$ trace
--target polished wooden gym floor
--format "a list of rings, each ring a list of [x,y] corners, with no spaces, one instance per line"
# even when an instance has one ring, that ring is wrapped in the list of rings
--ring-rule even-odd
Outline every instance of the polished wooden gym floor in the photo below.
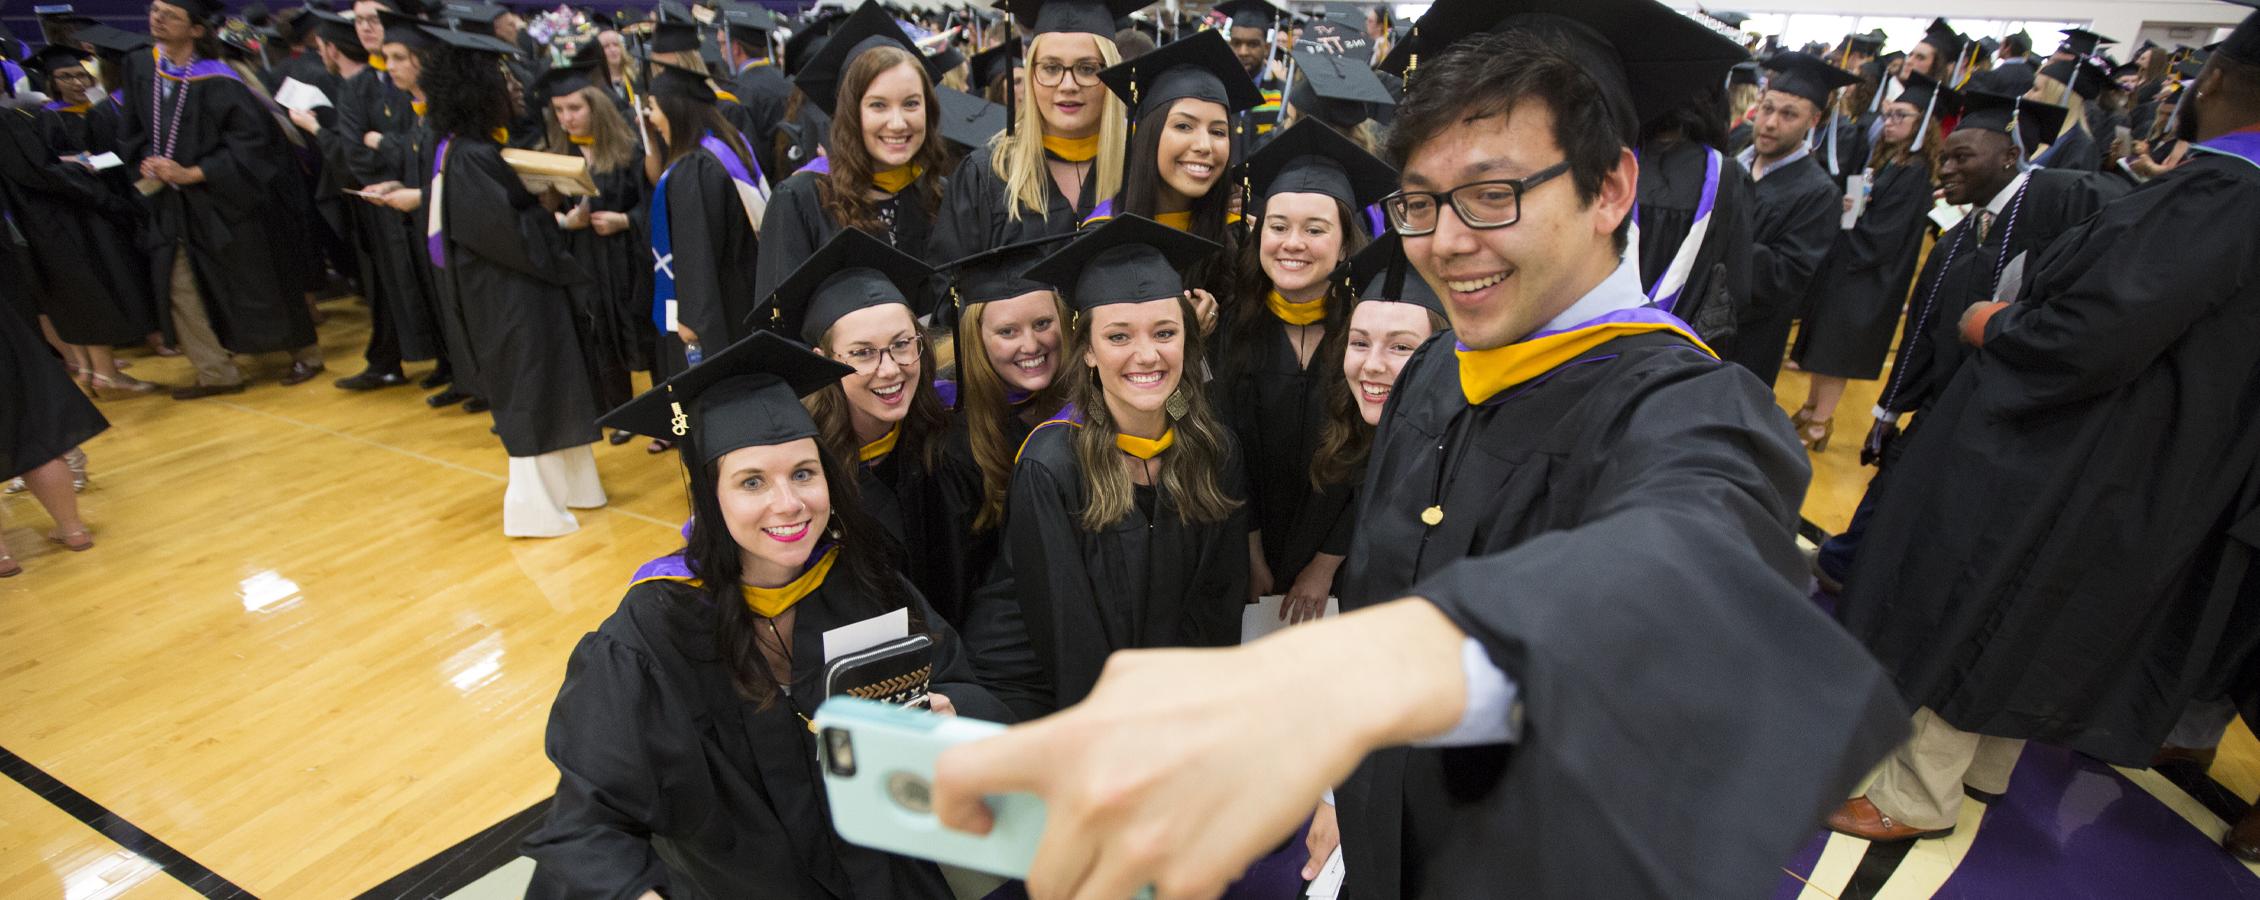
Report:
[[[51,523],[28,493],[0,498],[0,529],[26,573],[0,582],[0,773],[0,897],[338,897],[442,894],[508,857],[513,838],[557,778],[540,749],[545,720],[572,644],[610,613],[637,564],[674,548],[686,507],[674,457],[646,455],[642,442],[595,448],[610,507],[579,513],[581,531],[555,540],[510,540],[500,534],[505,458],[486,415],[428,408],[413,386],[352,395],[329,383],[359,370],[368,321],[360,303],[331,300],[322,334],[332,370],[319,380],[284,389],[273,380],[287,360],[255,360],[247,394],[180,403],[155,395],[101,402],[114,427],[88,444],[93,483],[79,499],[99,546],[74,554],[41,540]],[[1855,383],[1830,449],[1818,456],[1805,514],[1825,529],[1842,528],[1868,477],[1856,460],[1876,385]],[[2260,793],[2260,751],[2240,725],[2212,777],[2243,799]],[[132,355],[134,376],[176,385],[190,380],[185,361]],[[1778,390],[1785,409],[1802,404],[1805,379],[1791,371]],[[1822,885],[1846,855],[1831,844],[1823,866],[1799,874]],[[405,877],[459,859],[447,877]],[[2193,841],[2209,826],[2187,812]]]

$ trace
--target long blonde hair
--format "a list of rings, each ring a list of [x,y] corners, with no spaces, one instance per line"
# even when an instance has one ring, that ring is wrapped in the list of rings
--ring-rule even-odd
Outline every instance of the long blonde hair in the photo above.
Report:
[[[2038,99],[2042,102],[2062,105],[2068,110],[2058,135],[2067,133],[2076,126],[2084,126],[2086,122],[2086,101],[2069,90],[2066,83],[2045,75],[2035,75],[2034,90],[2041,95]]]
[[[1170,423],[1176,434],[1173,446],[1159,456],[1155,483],[1185,523],[1209,524],[1223,521],[1244,502],[1225,493],[1219,474],[1229,460],[1231,438],[1212,407],[1205,385],[1194,369],[1203,358],[1203,339],[1197,326],[1184,329],[1184,352],[1179,387],[1186,401],[1186,414]],[[1107,406],[1101,379],[1094,368],[1080,363],[1097,316],[1083,314],[1071,330],[1064,356],[1078,362],[1058,377],[1068,380],[1067,395],[1085,420],[1071,438],[1087,500],[1077,522],[1087,532],[1100,532],[1123,520],[1135,506],[1135,486],[1122,463],[1116,438],[1120,431]],[[1179,296],[1181,320],[1189,325],[1198,321],[1190,302]]]
[[[1029,88],[1015,100],[1016,129],[992,137],[992,171],[1006,184],[1006,194],[1015,201],[1008,205],[1008,219],[1019,222],[1026,210],[1040,216],[1048,214],[1051,183],[1042,141],[1044,122],[1034,99],[1033,74],[1029,75]],[[1122,185],[1127,135],[1127,114],[1121,100],[1101,84],[1095,87],[1103,97],[1099,150],[1091,176],[1096,181],[1093,196],[1103,200],[1118,195]],[[1110,39],[1087,34],[1094,42],[1105,67],[1120,63],[1119,51]],[[1024,62],[1032,74],[1038,48],[1048,35],[1038,35],[1027,42]]]
[[[628,126],[610,97],[599,88],[591,84],[572,93],[588,106],[591,131],[591,170],[597,172],[608,172],[628,166],[632,162],[635,143]],[[554,153],[578,155],[578,150],[558,121],[553,107],[545,101],[541,110],[546,129],[544,150]]]

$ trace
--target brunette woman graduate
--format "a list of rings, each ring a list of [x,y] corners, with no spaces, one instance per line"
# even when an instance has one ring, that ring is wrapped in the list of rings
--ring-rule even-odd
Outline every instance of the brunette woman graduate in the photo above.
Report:
[[[705,75],[662,63],[652,63],[642,98],[649,145],[659,157],[660,169],[648,214],[654,291],[652,315],[662,334],[655,376],[678,372],[691,363],[691,347],[727,347],[751,332],[746,319],[759,297],[759,278],[753,264],[759,254],[758,234],[767,205],[756,177],[752,151],[742,135],[720,116],[711,84]]]
[[[1257,594],[1284,592],[1320,603],[1331,593],[1342,550],[1322,554],[1320,547],[1348,510],[1313,494],[1311,470],[1329,385],[1335,384],[1349,307],[1355,295],[1344,271],[1350,257],[1367,243],[1361,211],[1396,189],[1397,172],[1321,121],[1306,118],[1280,132],[1250,160],[1250,181],[1261,200],[1251,208],[1258,232],[1241,256],[1240,302],[1230,307],[1212,360],[1222,383],[1224,414],[1249,463],[1252,586]]]
[[[945,154],[939,134],[939,106],[919,49],[877,2],[867,2],[846,18],[794,77],[809,102],[831,117],[827,153],[778,185],[761,236],[761,264],[756,268],[756,297],[767,297],[789,273],[843,228],[862,231],[917,259],[924,256],[932,217],[943,192],[939,173]]]
[[[539,78],[535,94],[543,99],[544,151],[583,157],[600,194],[578,199],[556,216],[571,255],[591,277],[591,290],[574,292],[584,345],[601,406],[611,408],[626,402],[632,395],[630,371],[651,369],[657,335],[649,314],[651,270],[647,235],[640,222],[648,197],[641,154],[633,130],[595,81],[597,60],[552,69]],[[613,443],[625,443],[627,432],[615,432]]]
[[[1009,590],[1021,622],[1017,633],[1000,628],[979,652],[1034,664],[994,685],[1024,720],[1073,704],[1089,693],[1110,653],[1123,648],[1236,645],[1248,579],[1247,527],[1241,469],[1233,439],[1212,410],[1197,370],[1202,344],[1181,270],[1215,246],[1139,215],[1113,219],[1032,267],[1026,277],[1064,287],[1076,308],[1067,408],[1037,427],[1020,450],[1004,520],[1006,547],[995,590]]]
[[[554,805],[524,849],[537,863],[529,898],[947,898],[951,893],[934,865],[849,845],[831,827],[809,718],[825,698],[823,636],[826,630],[908,608],[911,632],[932,639],[929,707],[937,713],[1000,719],[1006,712],[989,692],[971,682],[957,637],[892,566],[877,525],[863,511],[851,463],[825,448],[799,398],[833,384],[851,371],[772,334],[755,334],[610,413],[601,424],[681,442],[693,513],[685,547],[641,567],[617,610],[575,648],[547,727],[546,750],[561,774]]]

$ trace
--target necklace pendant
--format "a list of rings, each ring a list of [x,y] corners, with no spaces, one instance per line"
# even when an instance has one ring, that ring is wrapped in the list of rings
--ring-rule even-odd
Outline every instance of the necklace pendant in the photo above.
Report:
[[[1441,505],[1433,505],[1423,510],[1420,515],[1421,521],[1426,525],[1432,527],[1438,525],[1443,521],[1444,513]]]

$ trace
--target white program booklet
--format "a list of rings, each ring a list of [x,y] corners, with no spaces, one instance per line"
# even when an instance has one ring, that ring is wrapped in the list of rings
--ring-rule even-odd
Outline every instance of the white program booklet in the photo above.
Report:
[[[1259,598],[1258,603],[1243,606],[1243,628],[1242,643],[1247,643],[1288,627],[1290,623],[1282,620],[1279,615],[1284,596],[1275,594]],[[1331,617],[1339,614],[1339,600],[1330,596],[1321,617]]]
[[[294,78],[287,78],[275,91],[273,97],[277,104],[292,110],[311,110],[316,108],[333,106],[331,100],[319,89]]]
[[[1338,845],[1307,889],[1305,896],[1319,900],[1335,900],[1340,893],[1346,874],[1342,851]]]

